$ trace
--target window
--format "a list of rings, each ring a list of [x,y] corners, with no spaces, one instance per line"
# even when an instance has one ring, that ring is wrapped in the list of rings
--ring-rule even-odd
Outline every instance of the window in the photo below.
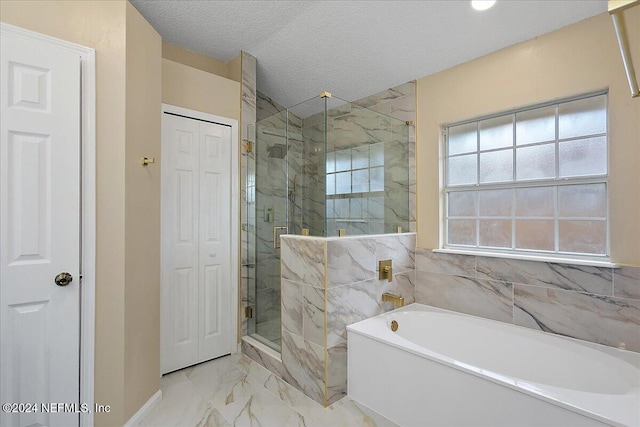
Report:
[[[550,254],[604,256],[608,254],[607,176],[608,170],[607,93],[600,93],[560,102],[527,108],[479,120],[445,126],[446,157],[445,162],[446,188],[446,246],[452,248],[472,248],[511,252],[533,252]]]
[[[368,144],[327,153],[326,172],[327,217],[340,221],[384,219],[384,143]]]

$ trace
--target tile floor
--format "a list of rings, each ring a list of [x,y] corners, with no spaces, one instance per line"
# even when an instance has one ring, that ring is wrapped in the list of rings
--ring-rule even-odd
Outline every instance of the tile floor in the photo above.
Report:
[[[359,405],[347,397],[327,408],[322,407],[247,357],[241,354],[234,354],[166,375],[161,380],[163,399],[143,421],[141,426],[201,426],[214,427],[219,426],[304,427],[396,427],[395,424],[378,414]]]

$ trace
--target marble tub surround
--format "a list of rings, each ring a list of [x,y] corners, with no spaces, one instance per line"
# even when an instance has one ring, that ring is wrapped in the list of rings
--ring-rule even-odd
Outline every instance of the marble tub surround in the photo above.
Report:
[[[374,239],[366,238],[345,238],[337,240],[326,240],[326,246],[327,254],[326,269],[327,273],[326,282],[328,288],[362,281],[375,278],[377,265],[376,258],[376,245]]]
[[[393,304],[381,302],[382,293],[388,292],[403,295],[406,303],[414,302],[415,260],[415,232],[389,235],[334,237],[323,238],[287,235],[282,237],[282,332],[283,336],[282,357],[282,378],[296,388],[322,405],[329,405],[346,396],[347,364],[346,326],[393,309]],[[377,260],[393,259],[393,281],[378,280]]]
[[[640,299],[640,267],[622,266],[619,268],[614,270],[613,276],[614,284],[614,296],[624,298]]]
[[[617,298],[591,295],[579,292],[573,292],[515,284],[514,289],[514,324],[598,343],[614,347],[640,352],[640,300]]]
[[[596,267],[489,257],[439,253],[424,249],[416,249],[415,295],[417,302],[451,310],[479,316],[619,348],[640,352],[640,267],[626,266],[615,268]]]
[[[281,238],[281,270],[282,278],[316,287],[324,288],[325,270],[326,244],[324,238],[319,238],[287,235]]]
[[[242,354],[234,354],[166,375],[161,380],[163,399],[149,415],[143,419],[140,425],[152,427],[165,426],[204,426],[213,427],[246,426],[365,427],[392,427],[397,426],[387,419],[347,398],[327,408],[322,407],[258,364]]]

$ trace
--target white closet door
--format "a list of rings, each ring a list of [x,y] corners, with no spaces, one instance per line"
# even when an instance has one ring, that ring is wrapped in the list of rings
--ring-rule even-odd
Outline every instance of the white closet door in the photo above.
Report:
[[[227,126],[201,122],[200,127],[201,154],[200,187],[200,326],[200,361],[208,360],[229,353],[231,284],[230,246],[231,240],[231,128]]]
[[[1,41],[0,96],[1,100],[0,195],[0,403],[37,403],[60,402],[78,405],[79,398],[80,264],[80,55],[43,41],[28,41],[13,35],[3,33]],[[37,406],[38,412],[0,411],[0,426],[77,426],[79,421],[78,414],[72,412],[46,413]],[[70,273],[72,280],[54,280],[62,272]]]
[[[161,325],[162,333],[162,372],[166,373],[230,353],[231,304],[233,303],[231,293],[231,146],[231,127],[172,115],[164,113],[163,118],[162,246],[163,256]]]
[[[199,215],[199,122],[175,116],[163,114],[162,179],[162,259],[161,320],[162,354],[161,361],[163,374],[197,363],[199,342],[198,327],[199,318],[198,295],[199,270],[198,265],[199,241],[198,219]]]

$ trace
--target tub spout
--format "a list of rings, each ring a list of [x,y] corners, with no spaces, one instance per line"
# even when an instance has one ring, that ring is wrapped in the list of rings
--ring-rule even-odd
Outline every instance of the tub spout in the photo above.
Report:
[[[392,294],[388,293],[384,293],[382,296],[382,302],[393,302],[396,308],[397,307],[402,307],[404,304],[404,297],[402,296]]]

